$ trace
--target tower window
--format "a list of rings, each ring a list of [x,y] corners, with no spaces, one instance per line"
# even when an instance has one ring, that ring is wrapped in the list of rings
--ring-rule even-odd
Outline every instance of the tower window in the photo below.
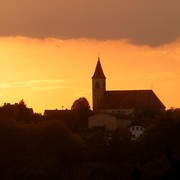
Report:
[[[100,87],[100,86],[99,82],[98,83],[97,81],[95,86],[98,90]]]

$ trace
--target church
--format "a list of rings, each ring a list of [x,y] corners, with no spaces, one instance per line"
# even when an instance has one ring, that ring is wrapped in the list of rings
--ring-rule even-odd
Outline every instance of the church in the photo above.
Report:
[[[113,113],[122,113],[126,115],[132,115],[132,117],[135,110],[135,109],[146,108],[156,109],[160,110],[164,110],[166,108],[163,104],[155,94],[152,90],[125,90],[107,91],[106,88],[106,78],[103,71],[100,61],[99,57],[98,60],[95,70],[94,74],[92,77],[92,89],[93,95],[92,93],[93,99],[93,111],[96,112]]]
[[[108,116],[116,117],[116,119],[131,119],[131,120],[135,118],[138,113],[145,113],[145,111],[152,112],[160,112],[165,110],[165,106],[163,104],[153,91],[154,90],[117,90],[109,91],[111,90],[106,91],[106,77],[103,71],[103,69],[101,65],[100,58],[98,58],[97,64],[94,73],[92,77],[92,99],[93,109],[95,116],[90,118],[90,127],[92,124],[92,126],[98,123],[98,119],[102,119],[99,121],[103,122],[102,117],[104,120],[104,122],[109,120],[106,119],[111,117]]]

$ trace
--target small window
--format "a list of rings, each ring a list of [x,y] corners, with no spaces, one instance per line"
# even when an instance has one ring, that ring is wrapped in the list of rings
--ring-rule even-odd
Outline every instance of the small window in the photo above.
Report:
[[[139,129],[137,126],[136,128],[137,132]]]
[[[96,89],[99,89],[100,87],[99,81],[98,83],[97,81],[95,87],[96,85]]]

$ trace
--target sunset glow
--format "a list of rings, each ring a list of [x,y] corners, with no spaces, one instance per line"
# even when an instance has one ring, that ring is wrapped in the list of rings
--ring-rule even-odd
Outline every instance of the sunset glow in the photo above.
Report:
[[[0,0],[0,146],[0,180],[13,179],[59,179],[63,180],[72,179],[80,180],[107,179],[179,179],[180,175],[180,93],[180,0],[71,0]]]
[[[86,97],[92,105],[91,84],[91,80],[97,61],[99,52],[103,69],[107,79],[107,89],[115,89],[119,90],[134,89],[153,89],[158,96],[167,108],[174,107],[180,107],[180,97],[179,95],[180,87],[179,83],[180,79],[180,41],[163,45],[158,47],[153,47],[133,45],[125,40],[110,40],[104,41],[89,39],[73,39],[69,40],[53,39],[48,38],[42,40],[23,37],[0,37],[0,58],[1,68],[0,93],[1,105],[5,102],[14,103],[24,99],[29,107],[33,107],[35,112],[42,112],[46,109],[55,109],[70,108],[74,100],[80,97]]]

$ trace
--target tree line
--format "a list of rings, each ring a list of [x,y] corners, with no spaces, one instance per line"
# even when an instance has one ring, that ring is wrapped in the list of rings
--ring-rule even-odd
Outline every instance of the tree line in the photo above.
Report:
[[[146,129],[144,136],[136,141],[131,141],[128,129],[120,129],[112,133],[110,139],[108,133],[102,130],[98,131],[85,131],[87,132],[77,131],[68,125],[69,124],[62,120],[53,119],[49,120],[40,118],[36,115],[30,115],[27,107],[22,100],[17,106],[18,111],[14,114],[9,109],[9,114],[2,106],[0,109],[0,179],[13,179],[38,180],[55,179],[90,180],[95,180],[144,179],[151,180],[162,179],[166,180],[171,179],[180,179],[180,119],[177,117],[172,109],[167,111],[163,114],[152,119],[148,118],[149,128]],[[80,108],[72,117],[71,121],[76,121],[82,123],[78,119],[83,120],[85,111]],[[75,103],[72,107],[76,112],[77,108]]]

